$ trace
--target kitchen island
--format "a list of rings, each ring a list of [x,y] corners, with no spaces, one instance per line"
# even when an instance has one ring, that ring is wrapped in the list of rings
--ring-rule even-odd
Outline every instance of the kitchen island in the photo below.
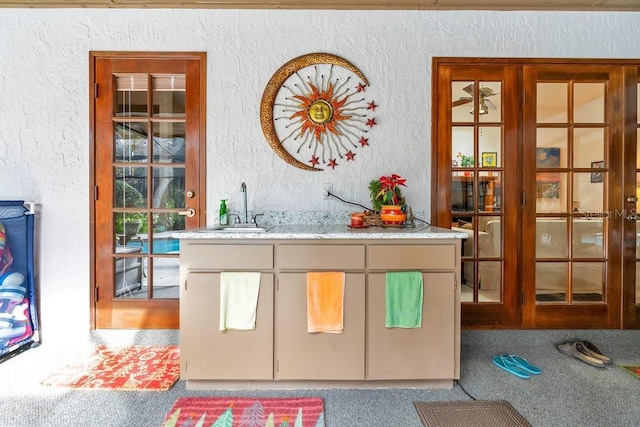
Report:
[[[353,229],[343,225],[274,226],[265,232],[222,232],[205,228],[174,233],[180,240],[180,331],[181,377],[190,389],[330,388],[413,387],[450,387],[459,376],[460,332],[460,240],[466,238],[467,234],[435,227],[397,228],[374,227]],[[306,303],[306,274],[311,271],[337,271],[345,273],[344,313],[344,331],[340,334],[307,332]],[[255,329],[249,331],[219,330],[220,302],[220,272],[261,272]],[[410,329],[385,327],[385,273],[393,271],[418,271],[422,273],[424,286],[421,327]]]

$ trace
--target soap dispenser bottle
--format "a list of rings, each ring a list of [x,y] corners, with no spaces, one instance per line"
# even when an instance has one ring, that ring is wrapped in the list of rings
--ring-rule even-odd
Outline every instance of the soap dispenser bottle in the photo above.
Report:
[[[220,204],[219,213],[219,223],[222,227],[223,226],[229,225],[229,221],[227,212],[226,199],[222,199]]]

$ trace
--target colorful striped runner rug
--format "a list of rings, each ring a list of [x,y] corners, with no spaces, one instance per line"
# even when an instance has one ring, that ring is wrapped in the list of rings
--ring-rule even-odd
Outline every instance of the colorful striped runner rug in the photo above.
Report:
[[[323,400],[319,398],[267,398],[233,397],[224,398],[208,397],[188,397],[178,399],[166,417],[163,427],[207,426],[218,427],[234,427],[238,426],[249,427],[324,427],[324,417]]]

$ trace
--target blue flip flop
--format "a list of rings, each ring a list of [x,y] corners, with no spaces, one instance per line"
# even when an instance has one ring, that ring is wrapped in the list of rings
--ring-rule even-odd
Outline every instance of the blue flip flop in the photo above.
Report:
[[[536,366],[532,364],[526,359],[524,357],[508,354],[510,355],[502,355],[509,358],[521,369],[531,374],[537,375],[541,374],[541,369]]]
[[[498,355],[493,357],[493,363],[498,367],[514,375],[525,379],[530,378],[529,373],[521,368],[507,355]]]

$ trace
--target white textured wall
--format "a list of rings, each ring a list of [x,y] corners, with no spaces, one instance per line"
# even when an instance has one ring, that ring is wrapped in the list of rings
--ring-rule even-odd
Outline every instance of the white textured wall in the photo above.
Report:
[[[245,180],[249,189],[249,203],[251,210],[351,210],[338,202],[321,200],[321,184],[333,182],[336,194],[368,205],[367,182],[381,174],[398,173],[408,178],[405,194],[416,211],[429,212],[430,173],[431,63],[432,56],[468,56],[625,58],[637,56],[640,36],[640,13],[616,13],[372,11],[309,11],[0,9],[0,199],[30,199],[39,202],[38,226],[42,323],[44,335],[68,337],[68,331],[86,331],[89,317],[89,157],[88,52],[92,50],[124,50],[207,51],[208,209],[216,210],[219,198],[229,198],[232,206],[240,204],[239,184]],[[275,70],[291,58],[318,50],[339,55],[359,67],[370,81],[372,98],[379,104],[369,149],[358,149],[356,160],[324,172],[305,172],[288,165],[272,152],[261,134],[258,112],[263,89]]]

